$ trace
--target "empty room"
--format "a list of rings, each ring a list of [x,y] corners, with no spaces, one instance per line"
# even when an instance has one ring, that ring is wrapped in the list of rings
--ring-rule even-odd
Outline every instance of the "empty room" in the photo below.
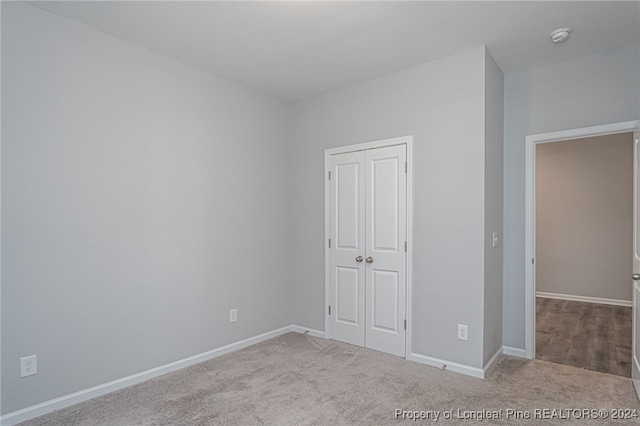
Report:
[[[159,1],[1,1],[1,143],[0,424],[41,425],[383,424],[420,421],[475,424],[638,423],[640,351],[634,334],[622,351],[624,375],[535,356],[550,345],[536,331],[536,319],[544,320],[553,333],[575,319],[536,317],[536,296],[579,294],[594,301],[619,301],[629,311],[632,331],[640,321],[635,302],[640,295],[639,157],[640,123],[640,1],[533,2]],[[620,249],[588,252],[615,258],[616,290],[595,288],[603,269],[593,261],[570,262],[535,232],[541,215],[536,152],[561,140],[615,137],[625,135],[626,188],[619,199],[626,216]],[[546,285],[544,264],[563,269],[553,288]],[[615,342],[608,327],[592,325],[603,347]],[[554,348],[570,338],[556,332]],[[556,174],[566,166],[547,165]],[[588,179],[602,180],[587,168]],[[582,223],[574,214],[566,221]]]

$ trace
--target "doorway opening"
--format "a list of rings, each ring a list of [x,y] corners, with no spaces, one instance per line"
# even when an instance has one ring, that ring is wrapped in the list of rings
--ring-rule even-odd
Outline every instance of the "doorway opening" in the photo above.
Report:
[[[525,352],[526,358],[535,358],[630,377],[632,362],[632,287],[628,278],[632,270],[633,222],[633,134],[636,121],[527,137],[526,212]]]

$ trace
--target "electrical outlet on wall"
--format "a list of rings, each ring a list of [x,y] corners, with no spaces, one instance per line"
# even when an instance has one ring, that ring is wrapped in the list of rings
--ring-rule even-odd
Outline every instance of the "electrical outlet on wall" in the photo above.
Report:
[[[229,322],[232,323],[237,321],[237,309],[231,309],[229,313]]]
[[[467,341],[468,339],[468,325],[458,324],[458,334],[457,338],[460,340]]]
[[[37,374],[37,356],[35,355],[20,358],[20,377],[25,377]]]

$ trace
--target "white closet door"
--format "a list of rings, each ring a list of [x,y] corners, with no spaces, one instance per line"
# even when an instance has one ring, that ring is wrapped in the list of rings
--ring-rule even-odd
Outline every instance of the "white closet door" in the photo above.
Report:
[[[366,151],[366,228],[365,232],[366,256],[366,305],[365,312],[366,324],[365,341],[366,347],[405,357],[405,338],[406,258],[405,246],[406,236],[406,175],[405,171],[406,153],[406,145],[401,145]]]
[[[330,301],[331,311],[330,316],[331,338],[405,357],[406,262],[405,242],[406,238],[406,213],[407,203],[405,166],[406,158],[406,145],[393,146],[331,156],[330,164],[331,180],[331,196]]]
[[[365,294],[365,281],[363,256],[365,252],[365,193],[364,189],[365,171],[364,155],[360,152],[335,155],[331,157],[331,256],[331,308],[330,319],[331,335],[333,339],[361,346],[365,344],[364,308]]]

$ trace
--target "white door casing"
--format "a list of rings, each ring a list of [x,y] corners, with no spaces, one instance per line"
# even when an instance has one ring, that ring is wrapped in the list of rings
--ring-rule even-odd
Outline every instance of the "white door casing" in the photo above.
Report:
[[[638,328],[640,325],[640,313],[638,306],[640,295],[640,280],[636,279],[640,274],[640,169],[640,123],[634,131],[634,157],[633,170],[634,182],[633,189],[634,193],[633,210],[634,235],[633,240],[633,278],[631,282],[633,290],[633,311],[632,315],[633,321],[632,352],[633,356],[632,369],[632,378],[637,395],[640,399],[640,343],[638,340]]]
[[[410,303],[410,236],[410,199],[411,187],[405,164],[410,161],[411,136],[384,141],[374,142],[329,150],[325,152],[326,172],[332,174],[325,187],[326,235],[331,242],[325,253],[325,274],[326,296],[325,327],[327,337],[405,357],[410,351],[410,339],[407,332]]]

